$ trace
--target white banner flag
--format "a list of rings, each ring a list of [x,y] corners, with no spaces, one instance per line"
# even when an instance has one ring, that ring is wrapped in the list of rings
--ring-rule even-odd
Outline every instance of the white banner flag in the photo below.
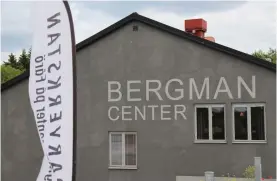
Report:
[[[75,73],[75,41],[73,25],[71,14],[68,2],[64,1],[49,1],[41,2],[34,2],[34,10],[32,15],[34,27],[31,58],[30,63],[29,92],[29,96],[37,127],[44,155],[40,171],[38,174],[37,181],[71,181],[75,179],[75,129],[76,113],[75,102],[76,98]]]

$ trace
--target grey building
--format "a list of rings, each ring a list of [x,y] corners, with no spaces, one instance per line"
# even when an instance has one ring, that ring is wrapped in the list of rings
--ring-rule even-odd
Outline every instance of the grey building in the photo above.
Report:
[[[240,177],[247,165],[252,165],[255,155],[262,158],[263,176],[272,176],[276,179],[276,89],[276,66],[271,63],[191,34],[168,26],[134,13],[78,44],[77,49],[77,175],[77,181],[174,181],[179,175],[192,176],[202,176],[205,171],[214,171],[216,176],[229,173],[233,173]],[[39,171],[43,155],[28,96],[28,80],[29,72],[25,73],[3,84],[1,88],[2,152],[2,181],[30,180],[35,180]]]

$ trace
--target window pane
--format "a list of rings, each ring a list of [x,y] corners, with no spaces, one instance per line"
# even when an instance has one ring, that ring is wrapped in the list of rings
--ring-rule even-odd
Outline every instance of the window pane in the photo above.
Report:
[[[213,139],[216,140],[223,140],[225,139],[224,118],[224,107],[212,107],[212,121],[213,135]]]
[[[209,123],[208,108],[197,108],[197,135],[197,139],[209,139]]]
[[[234,114],[235,122],[235,139],[238,140],[246,140],[248,139],[247,122],[247,107],[237,107],[233,110],[235,110]]]
[[[122,135],[120,134],[112,134],[111,137],[111,164],[114,165],[122,165]]]
[[[252,136],[252,140],[265,140],[265,135],[264,114],[264,107],[251,107],[251,126]]]
[[[125,137],[125,165],[136,165],[136,136],[133,134],[126,134]]]

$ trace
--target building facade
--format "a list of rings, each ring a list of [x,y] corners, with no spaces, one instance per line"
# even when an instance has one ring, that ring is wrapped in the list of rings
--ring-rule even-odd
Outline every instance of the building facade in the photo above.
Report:
[[[134,13],[77,45],[77,180],[86,181],[92,180],[111,181],[170,181],[176,180],[176,176],[202,176],[205,171],[214,171],[216,176],[229,173],[241,176],[246,167],[253,164],[254,156],[262,157],[263,176],[276,176],[276,68],[273,64],[232,49],[173,28]],[[2,177],[3,181],[14,180],[35,180],[39,171],[42,159],[42,151],[28,96],[28,71],[18,77],[2,85],[2,107],[1,111],[2,127]]]

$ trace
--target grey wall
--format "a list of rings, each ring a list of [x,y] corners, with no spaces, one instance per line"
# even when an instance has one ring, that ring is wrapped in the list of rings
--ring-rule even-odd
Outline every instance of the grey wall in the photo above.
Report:
[[[189,176],[177,176],[176,179],[176,181],[202,181],[200,180],[204,181],[205,179],[205,177]],[[215,177],[215,181],[226,181],[228,179],[236,181],[249,181],[249,179],[243,178],[236,178],[236,179],[224,177]],[[276,179],[264,179],[264,181],[276,181]]]
[[[28,94],[28,81],[24,81],[19,84],[6,91],[1,92],[1,148],[2,146],[1,155],[1,177],[2,181],[21,180],[35,180],[39,172],[42,159],[42,151],[37,130],[33,116],[30,106]]]
[[[220,175],[228,173],[234,173],[239,176],[247,166],[253,163],[253,156],[261,156],[263,165],[263,175],[270,175],[275,177],[276,144],[275,102],[276,98],[275,81],[276,74],[265,69],[242,61],[237,59],[154,29],[142,24],[136,23],[139,27],[139,31],[133,33],[131,24],[125,27],[77,53],[78,127],[78,155],[77,180],[86,181],[94,180],[113,181],[140,181],[144,180],[163,181],[174,181],[177,175],[189,175],[202,176],[204,171],[211,170]],[[34,180],[39,170],[42,153],[40,149],[40,145],[28,99],[27,81],[6,91],[2,92],[2,176],[4,181],[21,179]],[[116,80],[122,83],[125,89],[127,80],[147,80],[156,79],[161,80],[163,86],[170,78],[178,78],[184,81],[185,99],[178,101],[171,101],[166,99],[162,101],[154,100],[129,103],[126,99],[126,89],[123,93],[123,101],[112,103],[108,101],[108,81]],[[267,131],[267,143],[261,144],[232,144],[231,104],[243,102],[266,103]],[[194,144],[194,107],[195,103],[226,103],[227,143],[223,144]],[[137,105],[161,105],[185,104],[187,108],[187,120],[162,120],[110,121],[108,117],[108,106]],[[136,131],[138,144],[138,170],[108,170],[109,156],[108,131]],[[210,90],[212,97],[220,77],[225,77],[235,98],[231,100],[224,94],[219,94],[218,100],[188,100],[188,78],[195,78],[199,88],[204,77],[210,77]],[[242,99],[237,99],[237,85],[236,80],[238,75],[243,77],[249,83],[252,75],[256,75],[257,92],[256,99],[252,99],[245,91]],[[141,93],[142,100],[145,100],[145,94]],[[140,88],[145,89],[144,83]]]

